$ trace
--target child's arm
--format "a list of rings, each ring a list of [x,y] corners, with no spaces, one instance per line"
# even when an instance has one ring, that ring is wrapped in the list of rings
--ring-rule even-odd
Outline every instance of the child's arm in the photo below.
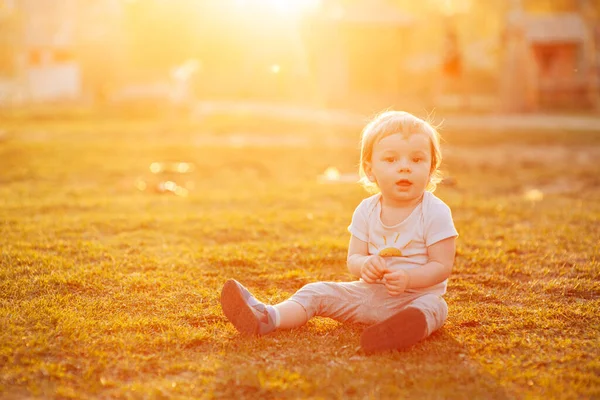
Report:
[[[433,244],[428,247],[428,263],[419,268],[407,270],[409,277],[409,284],[408,289],[422,288],[431,286],[442,282],[449,277],[453,267],[456,249],[455,245],[456,237],[450,237]]]
[[[382,277],[386,267],[386,263],[384,259],[377,255],[368,255],[368,244],[352,235],[350,241],[348,250],[347,263],[348,269],[351,274],[359,278],[361,278],[368,283],[374,283]]]
[[[442,282],[449,277],[454,263],[455,253],[455,241],[456,237],[450,237],[433,244],[428,247],[428,262],[424,265],[420,267],[408,270],[398,270],[391,272],[385,273],[385,283],[390,294],[395,295],[403,293],[407,289],[415,289],[428,287]]]

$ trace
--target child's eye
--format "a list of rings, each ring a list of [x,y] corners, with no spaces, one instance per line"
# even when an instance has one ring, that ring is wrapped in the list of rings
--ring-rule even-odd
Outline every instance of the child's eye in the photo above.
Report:
[[[394,157],[385,157],[384,160],[386,162],[392,163],[396,161],[396,158]]]
[[[413,162],[418,163],[424,160],[422,159],[424,158],[418,157],[414,157],[413,160]]]

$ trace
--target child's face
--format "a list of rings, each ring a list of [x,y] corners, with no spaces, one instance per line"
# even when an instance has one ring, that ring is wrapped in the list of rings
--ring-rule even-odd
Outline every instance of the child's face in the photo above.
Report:
[[[369,179],[377,184],[385,201],[399,206],[412,204],[412,202],[419,199],[425,190],[430,179],[432,158],[430,140],[425,134],[418,133],[409,135],[393,134],[385,137],[378,142],[374,144],[371,161],[366,163],[365,171]]]

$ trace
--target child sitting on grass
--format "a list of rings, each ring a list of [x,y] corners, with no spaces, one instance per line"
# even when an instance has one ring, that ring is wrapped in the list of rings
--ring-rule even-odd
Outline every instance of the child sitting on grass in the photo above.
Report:
[[[370,324],[361,335],[361,346],[366,353],[394,349],[405,349],[427,337],[442,326],[447,317],[447,305],[442,296],[446,291],[447,281],[454,264],[456,232],[449,207],[432,193],[439,181],[438,168],[441,162],[439,133],[428,123],[406,112],[388,111],[379,115],[365,127],[362,134],[360,168],[361,182],[376,194],[363,200],[355,210],[348,230],[351,234],[347,260],[348,270],[360,280],[349,282],[318,282],[305,285],[286,301],[273,306],[261,303],[236,280],[227,280],[221,292],[221,303],[224,314],[239,332],[251,335],[265,335],[277,329],[289,329],[302,326],[313,316],[329,317],[337,321]]]

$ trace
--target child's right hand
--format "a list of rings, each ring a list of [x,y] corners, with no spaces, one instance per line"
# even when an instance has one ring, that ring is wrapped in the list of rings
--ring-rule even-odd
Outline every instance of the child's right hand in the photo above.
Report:
[[[375,283],[382,278],[386,270],[386,262],[384,258],[378,255],[372,255],[367,258],[363,264],[361,268],[361,277],[365,282],[370,283]]]

